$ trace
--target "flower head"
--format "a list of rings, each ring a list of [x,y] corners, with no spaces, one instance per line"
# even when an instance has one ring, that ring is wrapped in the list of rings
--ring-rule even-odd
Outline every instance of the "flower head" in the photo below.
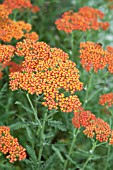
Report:
[[[97,140],[99,140],[101,142],[107,142],[111,134],[111,130],[109,124],[104,121],[100,118],[96,118],[94,121],[93,120],[89,126],[86,126],[85,130],[84,131],[84,135],[85,133],[88,137],[93,138],[95,136]]]
[[[104,69],[106,67],[108,58],[109,58],[109,54],[105,49],[104,51],[101,45],[102,44],[90,42],[81,42],[80,45],[80,53],[81,63],[83,67],[86,71],[90,71],[93,68],[96,73],[100,68],[101,70]]]
[[[97,118],[94,114],[89,111],[85,111],[84,109],[80,107],[79,109],[74,112],[74,116],[72,120],[73,125],[77,128],[84,127],[84,129],[83,133],[89,137],[91,138],[95,138],[94,137],[101,142],[107,142],[111,136],[111,132],[112,130],[110,128],[109,124],[100,118]]]
[[[58,30],[62,30],[66,32],[66,33],[70,33],[74,30],[79,30],[84,31],[91,30],[89,29],[97,30],[101,28],[104,30],[105,30],[109,27],[109,23],[107,22],[101,22],[97,20],[99,19],[103,19],[104,15],[105,14],[100,11],[91,7],[85,6],[87,7],[84,7],[80,8],[78,12],[77,13],[72,11],[72,10],[69,11],[64,13],[61,18],[56,20],[55,24],[56,24]]]
[[[107,107],[111,107],[113,104],[113,93],[112,92],[110,93],[104,94],[100,96],[99,103],[100,105],[104,106],[105,105]]]
[[[28,91],[28,93],[32,94],[36,93],[36,95],[39,95],[43,93],[44,95],[45,102],[43,102],[44,105],[49,107],[49,109],[61,107],[62,110],[68,112],[68,111],[72,111],[75,106],[73,105],[77,105],[77,106],[81,105],[79,100],[76,95],[75,97],[73,93],[77,90],[82,90],[82,84],[79,80],[79,72],[77,68],[76,69],[76,64],[68,59],[69,58],[68,54],[61,50],[62,49],[55,48],[51,48],[50,46],[43,42],[36,42],[29,39],[27,39],[22,42],[18,42],[16,46],[16,54],[20,56],[24,56],[24,60],[22,64],[22,70],[19,72],[15,72],[10,74],[10,86],[12,90],[22,89]],[[69,92],[72,96],[66,98],[64,94],[60,91],[61,89],[65,91],[65,92]]]
[[[30,1],[31,0],[17,0],[19,1],[11,0],[4,0],[3,4],[11,10],[18,9],[20,9],[25,8],[23,9],[27,8],[32,9],[33,12],[35,12],[39,11],[39,7],[37,6],[33,6]]]
[[[10,135],[10,128],[6,126],[1,126],[0,129],[0,152],[2,152],[2,153],[7,155],[6,158],[8,158],[11,163],[15,162],[15,161],[19,160],[19,161],[26,158],[26,153],[24,148],[18,143],[18,139],[13,137],[13,136]]]

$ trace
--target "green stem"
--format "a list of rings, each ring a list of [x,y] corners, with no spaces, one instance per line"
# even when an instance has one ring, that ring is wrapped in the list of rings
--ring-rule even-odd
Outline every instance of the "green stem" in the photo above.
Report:
[[[92,158],[93,157],[93,153],[97,145],[96,146],[96,142],[93,142],[93,145],[91,149],[91,153],[84,164],[83,168],[80,170],[84,170],[89,162]]]
[[[93,77],[93,73],[91,73],[88,84],[86,92],[85,99],[83,106],[84,109],[87,103],[89,92],[91,82]]]
[[[106,161],[105,168],[104,170],[107,170],[109,165],[109,161],[110,155],[111,146],[109,144],[108,148],[107,157]],[[112,122],[111,117],[110,119],[110,128],[112,124]]]
[[[35,121],[38,122],[39,126],[41,127],[42,126],[39,119],[38,119],[36,110],[35,109],[32,103],[28,93],[26,95],[32,109],[35,117]]]
[[[46,120],[47,122],[47,112],[46,112],[44,117],[42,126],[40,134],[40,147],[38,157],[38,170],[40,169],[41,160],[43,148],[45,139],[44,131]]]
[[[72,142],[69,152],[68,156],[65,162],[64,161],[64,166],[63,170],[67,170],[68,160],[69,162],[68,157],[70,157],[70,155],[71,155],[75,144],[76,138],[78,134],[80,131],[80,129],[74,129],[73,139]]]

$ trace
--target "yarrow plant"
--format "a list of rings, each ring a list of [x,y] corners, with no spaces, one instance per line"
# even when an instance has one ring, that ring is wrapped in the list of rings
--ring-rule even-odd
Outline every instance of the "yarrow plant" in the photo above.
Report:
[[[62,17],[57,20],[56,20],[55,24],[56,24],[58,30],[62,30],[66,32],[66,33],[70,33],[74,30],[78,30],[85,31],[92,29],[97,30],[101,28],[104,30],[105,30],[109,27],[109,23],[107,22],[101,22],[97,20],[99,19],[103,19],[104,15],[104,13],[98,10],[91,7],[86,7],[88,6],[80,8],[78,12],[71,11],[71,10],[67,12],[65,12],[62,16]]]
[[[40,1],[20,0],[17,2],[14,0],[4,0],[0,7],[0,101],[0,169],[18,170],[22,169],[31,170],[54,170],[58,169],[67,170],[79,169],[83,170],[90,169],[102,169],[107,170],[112,168],[113,127],[112,122],[112,111],[113,99],[112,86],[113,80],[112,76],[113,70],[113,48],[110,40],[106,39],[107,35],[111,32],[110,28],[111,26],[109,14],[108,5],[98,4],[92,5],[88,2],[75,2],[75,7],[73,1],[66,2],[66,7],[61,5],[64,1],[54,1],[54,3],[49,1]],[[100,43],[99,37],[105,37]],[[107,110],[110,114],[104,114]],[[56,11],[56,6],[59,11]],[[40,7],[38,7],[38,2]]]

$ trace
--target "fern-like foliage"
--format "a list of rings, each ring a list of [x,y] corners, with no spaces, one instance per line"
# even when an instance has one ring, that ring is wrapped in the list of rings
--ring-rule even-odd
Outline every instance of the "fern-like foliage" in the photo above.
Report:
[[[5,91],[7,91],[7,84],[6,82],[2,88],[1,87],[0,94],[0,98],[1,100],[4,96]]]
[[[62,131],[66,131],[67,130],[64,124],[60,121],[53,120],[49,120],[48,123],[48,125],[58,129]]]
[[[28,127],[30,125],[27,123],[21,122],[17,122],[11,125],[10,126],[11,130],[18,130],[19,129]]]
[[[27,145],[26,147],[28,155],[29,155],[29,158],[34,165],[35,166],[37,166],[37,161],[38,163],[37,157],[35,151],[31,146]]]
[[[47,170],[52,164],[52,163],[54,160],[56,156],[56,153],[54,153],[46,160],[48,161],[45,161],[41,167],[41,170]]]

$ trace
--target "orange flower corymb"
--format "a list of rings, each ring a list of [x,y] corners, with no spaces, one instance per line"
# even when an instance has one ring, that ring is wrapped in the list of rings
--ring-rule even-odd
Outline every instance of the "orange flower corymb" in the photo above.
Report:
[[[35,12],[39,11],[39,7],[37,6],[33,6],[30,1],[31,0],[17,0],[19,1],[11,0],[4,0],[3,4],[11,10],[18,9],[20,9],[25,8],[23,9],[27,8],[31,9],[34,13]]]
[[[103,106],[110,107],[113,105],[113,93],[112,92],[110,93],[104,94],[100,96],[99,103],[99,104]]]
[[[107,22],[101,22],[97,20],[99,19],[103,19],[104,15],[105,14],[100,11],[91,7],[85,6],[87,7],[84,7],[80,8],[78,12],[77,13],[72,11],[65,12],[62,16],[61,18],[57,19],[55,23],[57,27],[58,30],[62,30],[66,32],[66,33],[70,33],[74,30],[79,30],[84,31],[91,30],[89,29],[97,30],[101,28],[104,30],[105,30],[109,27],[109,23]]]
[[[84,129],[83,133],[89,137],[91,138],[95,138],[101,142],[108,142],[110,138],[110,144],[113,144],[113,140],[112,137],[113,139],[112,131],[108,123],[101,119],[102,118],[97,118],[94,114],[89,111],[85,111],[82,107],[78,108],[78,110],[74,111],[74,116],[72,120],[72,123],[76,129],[77,128],[84,127]]]
[[[93,138],[95,136],[97,137],[95,138],[101,142],[107,142],[110,137],[111,133],[111,130],[109,124],[101,119],[102,118],[96,118],[95,120],[90,122],[91,123],[88,127],[87,125],[84,131],[84,135],[85,133],[88,137]]]
[[[91,42],[81,42],[80,45],[80,55],[81,61],[80,61],[83,67],[86,71],[90,71],[93,68],[96,73],[100,68],[101,70],[105,68],[107,64],[107,60],[109,57],[109,53],[105,50],[103,50],[102,46],[100,44]]]
[[[8,158],[11,163],[16,162],[14,161],[20,160],[18,161],[22,160],[26,158],[26,153],[24,148],[18,143],[18,139],[13,137],[13,136],[10,135],[10,128],[6,126],[1,126],[0,129],[0,152],[2,152],[2,153],[7,155],[6,158]]]
[[[76,69],[76,64],[68,59],[69,58],[68,54],[61,50],[62,49],[55,48],[51,48],[50,46],[43,42],[36,42],[29,39],[27,39],[22,42],[18,42],[16,46],[16,54],[20,56],[24,56],[24,60],[22,64],[22,70],[19,72],[15,72],[10,74],[10,86],[12,90],[22,89],[28,91],[28,93],[32,94],[36,93],[36,95],[44,94],[44,100],[45,100],[42,104],[49,107],[49,109],[56,108],[60,107],[62,111],[66,112],[70,112],[74,109],[75,105],[79,107],[81,104],[78,98],[74,94],[74,92],[78,90],[82,90],[82,88],[83,84],[79,81],[79,72],[77,68]],[[70,97],[65,98],[65,92],[69,92],[72,96]],[[59,92],[60,89],[64,89],[64,95],[63,92]]]

